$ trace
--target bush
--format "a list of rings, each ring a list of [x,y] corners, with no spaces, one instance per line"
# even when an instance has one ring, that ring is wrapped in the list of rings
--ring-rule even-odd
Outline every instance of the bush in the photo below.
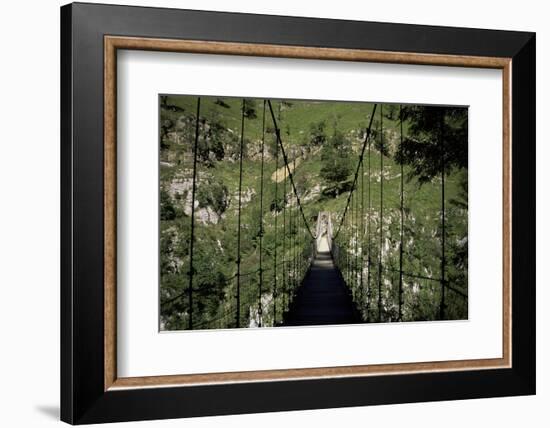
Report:
[[[227,209],[228,203],[228,189],[224,184],[218,181],[210,181],[200,184],[197,190],[197,198],[200,207],[206,207],[210,206],[219,216]]]
[[[328,142],[324,145],[321,157],[322,165],[320,172],[321,177],[331,185],[341,184],[347,180],[352,171],[351,154],[351,144],[340,131],[335,130],[333,135]]]
[[[169,194],[163,189],[161,189],[160,194],[160,216],[161,220],[174,220],[176,217],[176,210],[173,204]]]

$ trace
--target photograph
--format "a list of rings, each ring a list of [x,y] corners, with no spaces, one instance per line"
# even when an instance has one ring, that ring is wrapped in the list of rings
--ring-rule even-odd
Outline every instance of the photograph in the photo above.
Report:
[[[167,94],[159,94],[159,331],[438,321],[468,319],[468,106],[457,106],[315,100],[246,98]]]
[[[30,399],[14,407],[9,419],[25,426],[41,426],[41,419],[72,424],[119,423],[181,424],[178,419],[236,425],[332,425],[362,420],[385,425],[389,419],[426,428],[426,420],[447,420],[452,402],[457,427],[479,423],[479,412],[497,417],[491,423],[520,427],[525,415],[542,416],[537,357],[540,314],[537,309],[537,251],[537,217],[545,224],[536,195],[546,189],[537,178],[546,157],[537,152],[537,124],[538,62],[543,15],[521,5],[500,13],[489,7],[455,8],[449,16],[431,5],[370,5],[318,4],[314,11],[300,3],[245,6],[158,3],[129,5],[86,3],[69,3],[48,14],[43,6],[15,21],[42,29],[40,37],[13,29],[23,40],[6,46],[23,54],[13,61],[16,79],[5,79],[14,97],[6,148],[25,150],[5,157],[14,169],[4,181],[18,199],[5,212],[28,220],[21,227],[5,221],[14,238],[13,280],[8,282],[9,321],[19,327],[6,329],[26,355],[44,354],[47,358],[25,367],[6,363],[14,375],[8,389],[27,388],[19,373],[48,381],[32,385]],[[60,106],[32,116],[33,129],[51,129],[51,135],[21,140],[21,129],[28,129],[28,99],[57,100]],[[19,295],[30,287],[19,286],[27,271],[36,287],[30,300]],[[52,201],[53,228],[41,217],[46,198]],[[49,34],[56,49],[20,49],[46,41]],[[45,288],[52,265],[59,291]],[[49,56],[56,65],[27,77],[37,64],[48,64]],[[30,252],[41,233],[50,234],[42,247]],[[34,331],[42,327],[33,340],[22,340],[21,331]],[[29,94],[47,91],[40,97],[21,96],[21,87],[30,86]],[[56,352],[49,352],[36,340],[57,344]],[[38,267],[29,270],[29,254],[37,254]],[[21,301],[40,321],[22,315]],[[49,147],[58,137],[60,148]]]

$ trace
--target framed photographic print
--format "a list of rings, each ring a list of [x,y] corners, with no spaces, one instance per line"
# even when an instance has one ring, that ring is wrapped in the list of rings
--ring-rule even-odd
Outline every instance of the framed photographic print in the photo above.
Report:
[[[61,395],[62,420],[76,424],[531,394],[535,394],[535,35],[531,33],[88,4],[76,4],[61,7],[62,192]]]

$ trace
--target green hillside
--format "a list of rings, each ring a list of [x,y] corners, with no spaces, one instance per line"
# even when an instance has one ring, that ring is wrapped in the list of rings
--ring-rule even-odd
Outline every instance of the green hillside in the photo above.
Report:
[[[307,268],[306,258],[311,254],[312,246],[289,179],[284,179],[283,153],[277,144],[269,106],[264,110],[263,100],[246,99],[241,173],[241,127],[243,100],[238,98],[201,97],[198,131],[194,228],[191,232],[194,147],[196,127],[197,96],[161,96],[160,101],[160,212],[161,330],[188,329],[190,311],[189,286],[191,233],[195,236],[193,251],[193,328],[226,328],[236,326],[236,293],[239,280],[240,326],[275,325],[281,320],[292,296],[291,287],[296,287]],[[354,204],[348,215],[355,223],[346,218],[337,242],[343,253],[349,252],[353,260],[365,259],[370,248],[372,262],[369,269],[358,261],[350,272],[349,265],[340,265],[366,320],[395,321],[398,302],[397,290],[401,221],[401,183],[399,106],[379,105],[372,127],[372,134],[354,191]],[[334,228],[339,225],[352,187],[373,105],[364,103],[271,100],[289,165],[297,164],[293,178],[308,226],[315,234],[317,216],[320,211],[330,212]],[[436,319],[441,298],[441,239],[441,175],[419,180],[418,165],[413,152],[409,160],[403,159],[404,181],[404,204],[403,271],[410,275],[403,278],[403,319]],[[445,177],[445,270],[447,285],[467,294],[467,169],[453,166],[449,161]],[[450,291],[446,301],[448,318],[467,318],[467,299]],[[289,277],[286,261],[301,260],[295,278]],[[403,136],[417,131],[412,120],[403,122]],[[240,188],[240,275],[236,278],[239,256],[239,184]],[[384,304],[379,318],[375,311],[378,300]],[[377,284],[365,293],[367,279]],[[358,232],[362,217],[363,233]],[[378,282],[381,286],[381,295],[378,299]]]

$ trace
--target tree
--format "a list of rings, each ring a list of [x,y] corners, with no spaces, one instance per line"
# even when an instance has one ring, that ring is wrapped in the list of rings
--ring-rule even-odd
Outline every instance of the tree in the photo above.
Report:
[[[330,184],[338,189],[342,187],[342,185],[348,178],[352,171],[351,156],[351,143],[345,138],[344,134],[336,129],[331,137],[323,147],[321,157],[322,166],[320,172],[320,176]]]
[[[199,207],[206,207],[210,206],[219,216],[227,209],[228,203],[228,196],[229,192],[226,186],[219,180],[208,179],[205,183],[200,184],[197,191],[197,199],[199,203]]]
[[[227,137],[227,131],[225,126],[214,116],[211,121],[207,122],[206,119],[201,120],[201,134],[198,141],[197,148],[199,161],[210,167],[214,165],[214,160],[220,161],[224,158],[225,154],[224,142]]]
[[[160,145],[162,150],[169,148],[169,143],[168,134],[174,130],[176,113],[183,113],[184,109],[174,104],[170,104],[169,101],[168,96],[164,95],[160,97],[160,103],[161,115],[162,119],[160,122]]]
[[[160,145],[162,150],[169,148],[168,133],[172,130],[174,126],[174,122],[169,119],[165,119],[161,121],[160,126]]]
[[[403,141],[402,154],[399,149],[396,154],[396,160],[411,167],[409,178],[416,177],[420,185],[430,182],[434,178],[455,173],[459,181],[459,190],[455,197],[451,198],[445,206],[445,229],[437,228],[438,241],[444,232],[446,239],[446,281],[456,289],[464,290],[467,286],[468,246],[468,173],[468,109],[461,107],[407,106],[402,109],[402,117],[408,126],[407,134]],[[447,293],[445,316],[451,318],[460,318],[467,314],[467,300],[454,293]],[[420,224],[416,223],[415,231],[419,229]],[[435,249],[430,253],[437,254],[439,250]],[[423,247],[418,245],[416,251]]]
[[[322,120],[318,122],[311,123],[309,127],[309,137],[311,145],[319,146],[325,143],[327,139],[325,131],[326,127],[326,120]]]
[[[167,191],[161,188],[160,193],[160,217],[162,221],[170,220],[174,220],[178,214]]]
[[[395,104],[387,104],[385,105],[384,106],[384,115],[387,119],[391,120],[395,120],[399,119],[399,105]]]
[[[214,103],[215,104],[220,106],[224,108],[230,108],[230,106],[221,98],[217,98]]]
[[[256,110],[256,100],[252,99],[247,98],[243,99],[244,107],[244,116],[249,119],[254,119],[257,117]]]
[[[408,128],[407,135],[404,139],[402,153],[398,150],[396,154],[396,162],[408,164],[412,167],[411,176],[416,176],[420,184],[428,182],[433,178],[440,175],[444,166],[446,175],[454,168],[468,168],[468,142],[467,109],[462,107],[418,106],[407,106],[402,109],[402,119],[408,122]]]
[[[215,246],[197,245],[194,256],[193,267],[195,272],[193,280],[196,291],[196,297],[194,300],[194,319],[197,324],[207,321],[216,314],[224,295],[223,291],[226,281],[223,271],[223,267],[220,261],[220,255]]]
[[[446,231],[447,237],[447,257],[450,262],[447,267],[447,278],[449,282],[459,289],[466,289],[468,281],[467,275],[468,257],[468,236],[467,232],[468,226],[468,218],[467,214],[468,208],[468,176],[466,170],[462,170],[459,174],[459,190],[456,196],[450,199],[449,203],[446,210],[447,220],[447,227]]]

